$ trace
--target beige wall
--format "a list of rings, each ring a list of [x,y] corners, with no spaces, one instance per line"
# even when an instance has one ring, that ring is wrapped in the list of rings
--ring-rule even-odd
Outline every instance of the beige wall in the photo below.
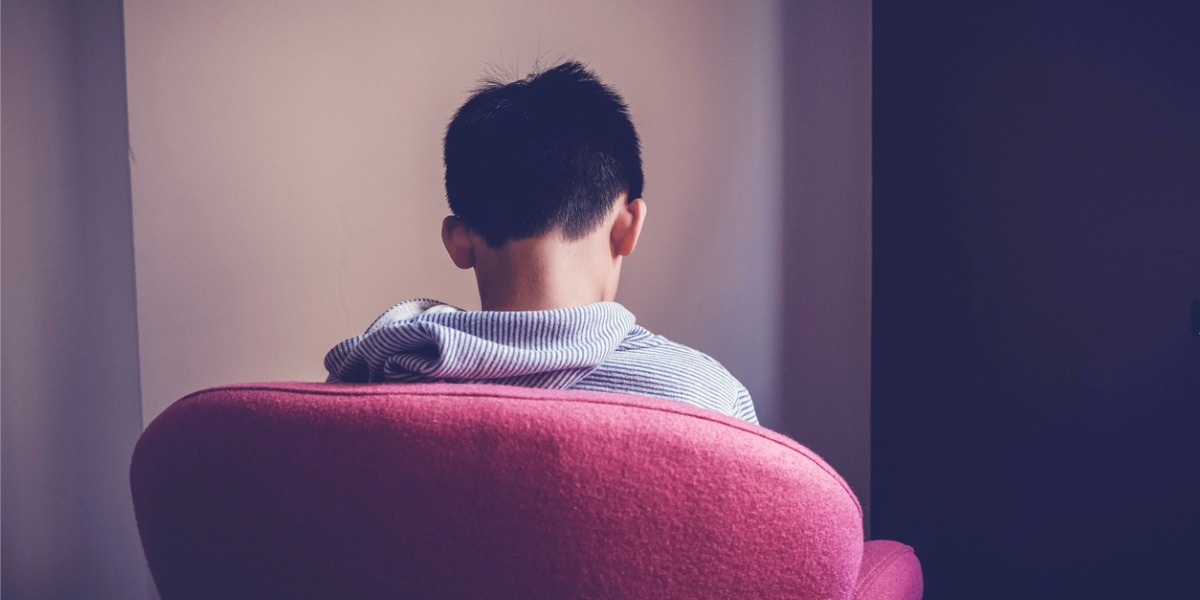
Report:
[[[382,308],[411,295],[430,295],[477,307],[470,275],[453,270],[436,240],[442,214],[440,130],[486,63],[525,71],[537,54],[585,59],[628,96],[645,141],[651,219],[647,239],[628,267],[621,298],[648,326],[720,357],[754,392],[764,422],[821,451],[869,503],[869,319],[870,169],[869,126],[870,21],[866,1],[756,2],[541,3],[388,5],[357,2],[335,9],[316,2],[126,2],[111,2],[3,2],[3,585],[3,597],[138,597],[147,582],[128,495],[128,457],[143,423],[177,397],[201,386],[256,379],[320,379],[320,358],[331,344],[362,329]]]
[[[438,227],[445,210],[439,142],[448,119],[489,64],[525,73],[539,57],[549,63],[562,56],[584,60],[625,95],[644,142],[650,222],[643,243],[627,266],[620,299],[651,329],[715,355],[749,387],[767,426],[779,415],[776,384],[780,286],[779,59],[775,2],[692,1],[368,2],[280,1],[178,2],[127,0],[125,10],[143,411],[147,423],[174,399],[197,388],[242,380],[323,379],[322,356],[331,345],[362,330],[389,305],[412,296],[432,296],[470,309],[479,307],[471,274],[455,270],[440,245]]]

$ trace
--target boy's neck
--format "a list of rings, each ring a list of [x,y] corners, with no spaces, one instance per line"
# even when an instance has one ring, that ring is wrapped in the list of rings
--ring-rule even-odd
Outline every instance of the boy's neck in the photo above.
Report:
[[[566,242],[557,236],[549,238],[534,238],[510,241],[501,248],[477,250],[475,270],[483,311],[536,311],[579,306],[614,299],[616,290],[615,274],[619,271],[619,259],[613,259],[610,252],[585,240]]]
[[[536,311],[581,306],[606,300],[602,295],[594,294],[578,293],[574,290],[564,289],[537,289],[512,287],[512,289],[480,291],[481,307],[483,311]]]

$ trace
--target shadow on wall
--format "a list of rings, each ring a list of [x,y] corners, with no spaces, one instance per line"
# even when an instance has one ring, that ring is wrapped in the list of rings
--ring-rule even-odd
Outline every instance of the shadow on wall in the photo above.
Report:
[[[785,393],[783,430],[825,457],[846,479],[862,502],[868,537],[870,533],[871,498],[870,421],[871,248],[871,3],[865,0],[833,2],[784,2],[782,6],[783,126],[783,207],[782,272],[783,338],[780,359],[781,386]]]
[[[980,3],[925,1],[914,5],[876,4],[873,425],[875,534],[911,542],[925,562],[932,597],[1176,597],[1191,588],[1200,522],[1200,480],[1193,476],[1195,425],[1200,419],[1200,341],[1189,333],[1189,304],[1200,295],[1200,79],[1200,40],[1192,30],[1196,9],[1182,1],[1133,6],[1116,2]]]
[[[129,459],[141,427],[124,75],[121,1],[71,2],[52,0],[44,2],[3,2],[2,21],[3,158],[2,279],[2,441],[2,596],[6,598],[137,598],[145,595],[147,573],[133,517],[128,480]]]

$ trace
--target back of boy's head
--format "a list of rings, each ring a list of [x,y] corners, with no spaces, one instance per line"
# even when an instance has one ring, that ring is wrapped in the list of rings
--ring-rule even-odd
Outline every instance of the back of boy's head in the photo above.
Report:
[[[570,62],[510,83],[486,80],[458,110],[447,129],[444,145],[446,191],[451,211],[490,246],[498,248],[510,240],[539,236],[560,227],[567,240],[579,239],[599,226],[621,193],[630,201],[642,197],[643,177],[638,137],[622,98],[578,62]]]

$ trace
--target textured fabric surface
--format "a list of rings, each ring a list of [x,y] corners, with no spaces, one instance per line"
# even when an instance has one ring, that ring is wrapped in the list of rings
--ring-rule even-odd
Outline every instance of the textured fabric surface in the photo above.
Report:
[[[923,593],[923,577],[920,564],[912,548],[904,544],[887,540],[877,540],[865,543],[860,575],[854,596],[854,600],[921,600]]]
[[[758,423],[750,394],[718,361],[698,351],[670,341],[636,325],[634,315],[617,303],[605,302],[545,311],[465,311],[430,299],[415,299],[395,305],[378,318],[364,333],[341,342],[329,351],[324,359],[329,382],[479,382],[554,389],[574,389],[633,394],[677,400]]]
[[[137,519],[150,568],[165,600],[188,598],[850,598],[859,584],[863,548],[860,506],[842,479],[820,458],[790,439],[742,421],[673,401],[590,392],[532,389],[487,385],[413,384],[278,384],[232,386],[199,392],[174,403],[146,429],[136,448],[131,475]]]

